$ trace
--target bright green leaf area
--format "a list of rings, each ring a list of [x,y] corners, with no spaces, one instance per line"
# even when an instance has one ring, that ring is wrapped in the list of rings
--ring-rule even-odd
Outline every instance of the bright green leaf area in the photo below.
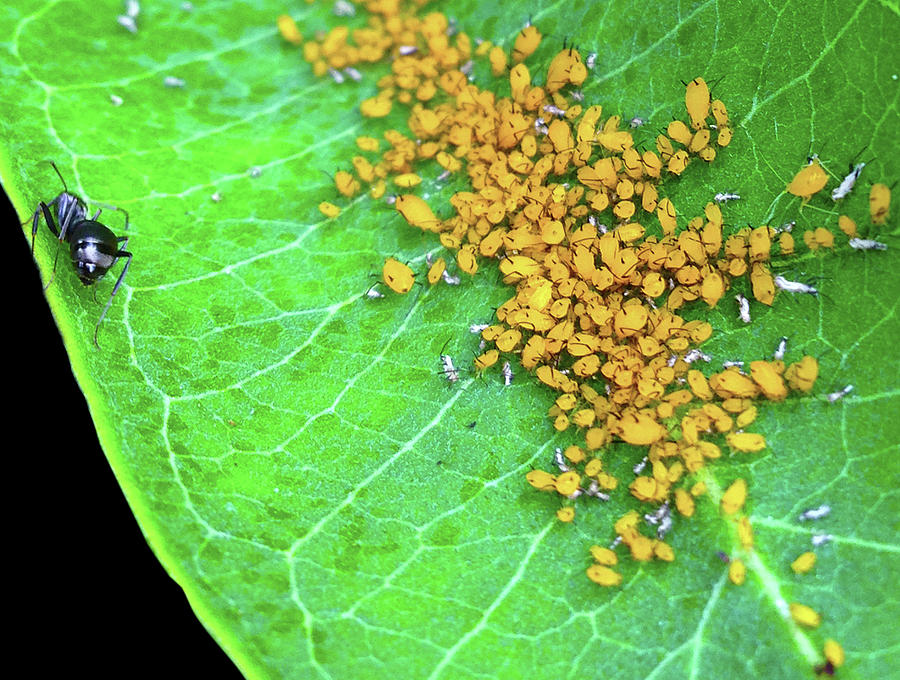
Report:
[[[564,38],[600,56],[583,89],[588,103],[603,103],[605,112],[649,118],[635,139],[646,146],[673,115],[684,118],[682,81],[702,74],[728,106],[736,127],[734,141],[710,167],[695,161],[680,180],[666,184],[683,224],[720,190],[743,196],[723,209],[729,225],[797,223],[798,256],[777,264],[788,278],[816,280],[820,298],[780,296],[771,310],[753,302],[751,325],[738,322],[732,291],[715,310],[687,309],[686,317],[709,319],[717,332],[704,346],[716,369],[725,360],[769,358],[782,334],[789,339],[786,360],[819,356],[822,374],[813,394],[762,407],[754,430],[769,440],[764,453],[722,458],[704,472],[711,489],[691,520],[677,519],[671,535],[675,564],[622,562],[623,586],[602,589],[585,578],[589,545],[611,541],[613,520],[637,504],[621,487],[609,503],[580,501],[574,525],[556,522],[557,499],[528,488],[523,477],[531,466],[547,469],[554,448],[579,441],[575,431],[557,435],[545,414],[554,396],[519,367],[513,386],[504,388],[497,369],[450,386],[438,372],[441,347],[465,367],[478,346],[467,325],[492,320],[493,308],[509,296],[491,262],[457,288],[441,286],[374,301],[363,297],[388,254],[424,269],[424,252],[442,252],[435,237],[410,228],[384,200],[339,198],[326,174],[350,166],[356,136],[405,126],[401,110],[382,122],[363,119],[357,109],[388,66],[365,68],[361,84],[314,78],[298,49],[282,44],[274,17],[290,10],[306,36],[340,22],[325,5],[263,1],[219,3],[144,3],[136,36],[116,24],[121,2],[18,1],[0,7],[0,67],[4,84],[0,172],[23,220],[61,189],[46,159],[54,158],[74,193],[130,211],[133,265],[93,348],[93,327],[121,264],[100,284],[97,303],[64,260],[48,295],[107,455],[147,539],[213,636],[250,678],[811,678],[825,638],[840,640],[848,655],[840,677],[887,678],[897,659],[900,449],[898,204],[880,231],[869,227],[867,197],[870,183],[900,179],[896,3],[622,2],[442,3],[467,33],[507,45],[530,16],[548,38],[529,62],[537,82]],[[717,510],[716,495],[738,476],[748,479],[756,542],[745,586],[732,586],[715,551],[737,552],[736,532]],[[886,252],[852,252],[839,232],[836,251],[810,254],[801,244],[805,227],[835,227],[839,210],[890,245]],[[813,150],[836,177],[806,208],[781,191]],[[854,193],[838,207],[828,195],[855,156],[869,162]],[[604,458],[626,486],[643,451],[618,444]],[[813,533],[831,533],[812,573],[794,576],[788,564],[810,546]],[[785,617],[786,602],[808,603],[824,616],[819,630],[803,631]],[[440,168],[428,165],[420,192],[443,217],[451,190],[434,182]],[[50,274],[55,243],[42,225],[36,255],[45,279]],[[826,502],[833,512],[816,523],[797,521],[798,513]],[[324,220],[315,207],[323,199],[345,208],[337,220]],[[478,85],[504,91],[481,62],[473,72]],[[850,383],[855,390],[831,404],[823,396]],[[122,214],[106,210],[102,219],[120,232]],[[184,88],[163,86],[166,75],[184,79]]]

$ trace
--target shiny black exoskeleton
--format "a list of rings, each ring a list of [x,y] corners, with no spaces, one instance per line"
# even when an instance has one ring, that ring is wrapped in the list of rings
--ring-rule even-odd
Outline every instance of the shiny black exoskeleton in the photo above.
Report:
[[[58,238],[57,250],[51,277],[45,289],[52,283],[58,260],[60,243],[69,243],[72,263],[79,278],[85,286],[90,286],[101,279],[120,257],[126,257],[127,261],[118,278],[95,327],[94,344],[99,348],[98,338],[99,328],[131,264],[132,254],[124,250],[129,237],[119,237],[110,229],[98,221],[101,208],[88,220],[85,203],[77,196],[69,192],[64,179],[55,164],[50,162],[64,186],[64,191],[48,204],[41,200],[32,218],[32,254],[41,216],[49,229]],[[125,213],[125,231],[129,225],[128,213],[120,208],[113,208]],[[56,220],[49,206],[56,207]]]

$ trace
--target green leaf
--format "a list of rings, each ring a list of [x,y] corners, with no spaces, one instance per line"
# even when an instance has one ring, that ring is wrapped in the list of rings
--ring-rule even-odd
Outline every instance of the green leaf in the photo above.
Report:
[[[436,239],[413,230],[382,200],[339,201],[327,174],[350,165],[355,137],[405,125],[400,111],[381,123],[361,118],[357,106],[387,67],[370,68],[359,85],[314,79],[296,49],[282,44],[274,25],[281,3],[144,6],[136,36],[116,25],[119,3],[19,2],[1,7],[3,103],[0,175],[23,218],[61,189],[45,158],[55,159],[71,189],[92,204],[114,204],[130,211],[134,264],[100,331],[101,352],[90,341],[110,281],[101,282],[98,304],[63,261],[48,294],[106,453],[153,550],[188,596],[201,620],[248,677],[621,677],[810,677],[825,638],[838,639],[848,653],[844,677],[885,677],[896,655],[898,527],[898,273],[896,213],[881,232],[889,251],[803,254],[787,262],[787,276],[816,278],[824,295],[753,306],[753,324],[737,322],[733,303],[687,313],[710,320],[717,332],[703,348],[717,360],[767,358],[783,334],[789,338],[787,359],[818,355],[823,370],[813,395],[762,407],[754,428],[770,443],[764,453],[723,459],[705,473],[711,489],[691,521],[678,520],[669,540],[678,554],[674,565],[625,563],[623,587],[603,590],[585,579],[588,545],[610,541],[612,521],[635,504],[621,492],[605,505],[582,504],[574,526],[556,522],[554,501],[523,483],[529,466],[546,468],[553,449],[577,440],[554,432],[544,414],[553,397],[519,368],[514,387],[504,388],[496,371],[449,386],[438,373],[441,347],[466,366],[476,343],[466,329],[508,297],[491,264],[458,288],[440,287],[372,301],[362,296],[388,254],[423,267],[424,252],[440,252]],[[536,80],[564,39],[600,56],[583,92],[610,113],[646,116],[645,143],[683,107],[683,81],[702,74],[726,103],[737,128],[734,141],[709,168],[693,165],[670,193],[683,218],[698,213],[716,191],[737,191],[743,199],[724,208],[727,222],[835,228],[838,209],[867,224],[867,186],[900,178],[895,40],[900,30],[896,3],[832,4],[826,13],[815,3],[543,3],[511,8],[466,0],[442,5],[468,34],[508,45],[529,16],[547,37],[529,64]],[[748,479],[756,546],[744,587],[731,586],[715,551],[732,551],[737,538],[712,501],[737,476]],[[870,160],[852,197],[836,208],[824,192],[803,209],[781,191],[813,150],[838,177],[853,157]],[[795,576],[788,567],[817,531],[832,534],[811,574]],[[801,631],[781,613],[790,601],[806,602],[825,616],[819,630]],[[293,12],[305,35],[337,24],[328,7],[302,6]],[[642,452],[620,445],[610,467],[624,481]],[[450,189],[438,190],[428,167],[421,193],[444,216]],[[52,237],[41,227],[36,258],[46,279],[55,253]],[[833,513],[817,523],[800,523],[798,513],[825,502]],[[345,206],[338,220],[324,220],[315,207],[323,199]],[[856,389],[833,405],[823,395],[848,384]],[[504,90],[479,63],[475,82]],[[106,211],[103,219],[119,232],[121,215]],[[184,79],[183,89],[163,86],[166,75]]]

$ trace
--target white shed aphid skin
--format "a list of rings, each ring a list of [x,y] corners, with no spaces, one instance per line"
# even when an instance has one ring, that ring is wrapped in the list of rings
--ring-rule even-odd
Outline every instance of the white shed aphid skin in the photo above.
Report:
[[[510,362],[507,361],[503,364],[501,372],[504,380],[504,385],[508,387],[511,385],[514,377],[514,374],[511,368]]]
[[[251,178],[256,178],[260,177],[262,173],[262,169],[258,166],[254,166],[249,169],[248,173]]]
[[[633,466],[633,471],[635,475],[639,475],[645,468],[648,463],[648,458],[646,455],[643,459]]]
[[[537,133],[544,135],[548,135],[549,129],[546,123],[543,118],[539,117],[535,119],[534,126]]]
[[[467,76],[471,76],[474,66],[474,61],[470,59],[463,64],[459,68],[460,72]]]
[[[542,106],[542,110],[545,111],[551,115],[556,116],[561,118],[565,116],[566,111],[552,104]]]
[[[443,182],[447,180],[451,175],[451,172],[448,170],[444,170],[437,176],[436,181],[439,182]]]
[[[385,295],[376,289],[377,283],[371,287],[367,290],[365,294],[368,299],[380,299],[385,297]]]
[[[657,536],[661,540],[672,527],[673,523],[670,514],[670,510],[668,502],[664,502],[654,513],[644,515],[644,520],[650,525],[657,526]]]
[[[809,285],[802,282],[789,280],[780,275],[776,275],[774,278],[774,285],[785,292],[794,293],[809,294],[814,296],[818,296],[818,290],[812,286]]]
[[[457,382],[459,379],[459,373],[453,362],[452,357],[441,353],[440,358],[442,366],[442,372],[446,378],[451,384]]]
[[[351,79],[356,82],[360,82],[362,79],[362,75],[355,67],[348,66],[343,69],[344,74],[345,74]]]
[[[414,45],[408,45],[404,46],[400,46],[398,49],[399,54],[402,56],[408,56],[414,54],[418,51],[418,47]]]
[[[611,497],[607,494],[602,492],[601,493],[599,484],[596,480],[592,480],[588,488],[584,492],[586,496],[597,498],[604,501],[608,501]]]
[[[489,327],[489,324],[470,324],[469,329],[470,333],[475,334],[479,334],[484,330]]]
[[[585,65],[588,70],[592,69],[595,67],[598,55],[596,52],[592,52],[587,55],[585,61]]]
[[[723,368],[727,368],[734,367],[742,369],[744,365],[744,361],[724,361],[722,364]]]
[[[132,18],[137,18],[140,13],[140,5],[138,0],[125,0],[125,14]]]
[[[832,191],[832,199],[836,201],[847,196],[853,188],[862,171],[866,164],[867,163],[857,163],[852,169],[843,179],[839,186]]]
[[[619,535],[610,543],[609,548],[610,549],[614,549],[619,545],[621,544],[623,540],[621,535]]]
[[[216,203],[220,202],[222,199],[222,195],[217,191],[210,196],[211,200]]]
[[[851,383],[842,389],[832,393],[827,394],[826,398],[829,403],[833,403],[841,399],[852,391],[854,387]]]
[[[888,248],[887,244],[871,239],[850,238],[848,242],[851,248],[858,250],[885,250]]]
[[[773,355],[773,359],[778,361],[783,360],[785,354],[787,342],[787,337],[783,336],[780,340],[778,345]]]
[[[328,73],[335,83],[340,84],[344,83],[345,79],[343,74],[339,71],[333,68],[329,68]]]
[[[451,275],[448,270],[445,269],[442,274],[442,278],[444,282],[448,285],[459,285],[461,281],[460,277],[458,276]]]
[[[811,542],[814,547],[818,547],[823,545],[833,540],[833,535],[829,534],[813,534],[811,537]]]
[[[737,294],[735,297],[739,307],[739,317],[745,324],[749,324],[751,321],[749,300],[741,294]]]
[[[774,227],[774,234],[779,234],[783,232],[788,232],[788,233],[792,232],[793,228],[797,222],[791,221],[784,224],[779,227]]]
[[[812,521],[824,518],[831,512],[830,505],[824,504],[816,508],[807,510],[800,514],[798,518],[801,521]]]
[[[556,448],[552,460],[552,464],[556,466],[561,472],[567,472],[571,469],[567,463],[561,448]]]
[[[698,360],[702,360],[707,363],[711,362],[711,356],[705,353],[698,349],[692,349],[685,355],[684,360],[686,363],[691,364]]]
[[[133,34],[137,34],[137,25],[134,18],[130,16],[126,15],[120,15],[116,17],[116,19],[118,24]]]
[[[580,102],[584,102],[584,93],[579,90],[575,90],[570,93],[573,101]]]
[[[191,2],[182,2],[181,7],[182,11],[188,12],[192,12],[194,8],[193,3]]]
[[[722,192],[715,194],[714,199],[715,203],[725,203],[731,200],[738,200],[742,197],[735,193]]]
[[[163,81],[163,83],[166,87],[175,88],[180,88],[186,86],[186,81],[180,78],[173,76],[166,76]]]
[[[124,101],[123,98],[114,94],[110,94],[110,100],[113,106],[118,107],[122,105]]]
[[[641,127],[646,124],[647,120],[639,116],[635,116],[629,120],[629,125],[632,129],[636,128]]]
[[[336,0],[332,10],[334,15],[339,17],[348,16],[354,16],[356,12],[356,9],[354,5],[346,0]]]

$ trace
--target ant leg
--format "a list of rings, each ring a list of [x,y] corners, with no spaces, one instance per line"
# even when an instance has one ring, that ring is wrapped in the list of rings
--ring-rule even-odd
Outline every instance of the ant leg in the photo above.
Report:
[[[125,221],[123,231],[128,231],[130,224],[130,217],[128,212],[124,209],[120,207],[114,205],[108,204],[100,204],[104,207],[111,210],[115,210],[121,212],[125,215]],[[96,222],[96,217],[93,218]]]
[[[130,266],[133,254],[123,250],[119,250],[116,254],[117,258],[127,256],[128,260],[119,276],[108,300],[101,314],[95,327],[94,340],[95,345],[99,350],[98,336],[100,325],[108,311],[112,303],[113,299],[121,285],[126,274]]]
[[[52,283],[55,276],[55,272],[57,267],[60,245],[62,241],[58,238],[63,232],[57,228],[54,219],[48,205],[41,201],[38,208],[42,212],[45,222],[52,233],[58,237],[56,251],[54,259],[54,263],[50,278],[42,290],[47,290]],[[32,227],[32,252],[33,254],[34,239],[38,225],[38,212],[36,211]]]

